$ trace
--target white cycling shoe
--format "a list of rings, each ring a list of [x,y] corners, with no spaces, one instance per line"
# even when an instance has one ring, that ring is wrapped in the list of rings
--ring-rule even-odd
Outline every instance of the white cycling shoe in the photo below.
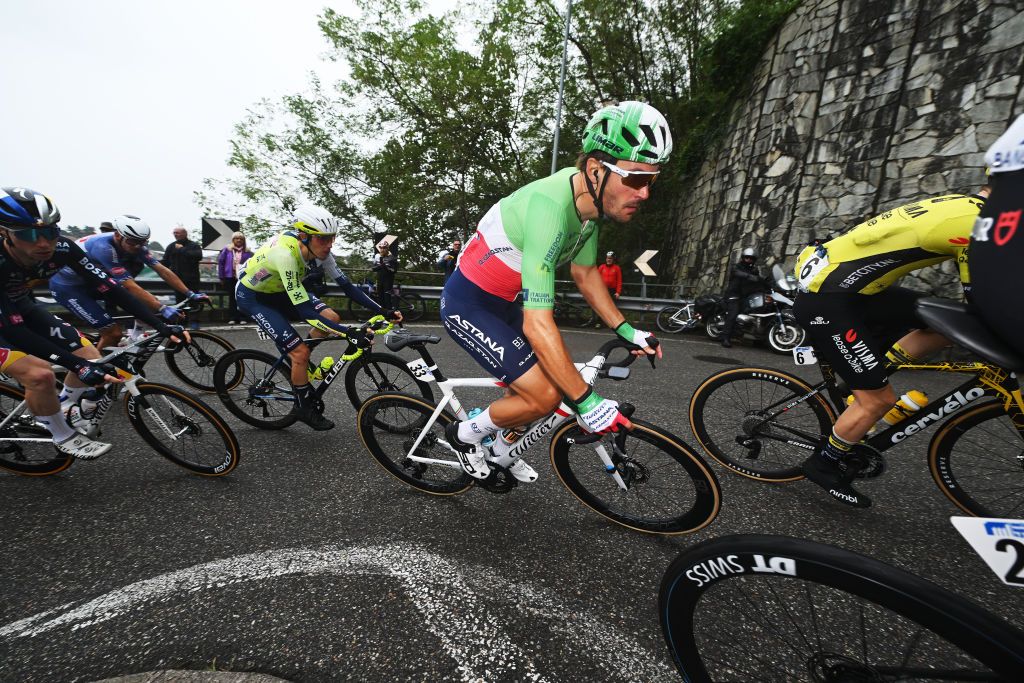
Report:
[[[98,436],[100,432],[99,424],[92,421],[92,416],[95,415],[96,409],[94,408],[90,411],[84,410],[81,405],[72,405],[65,412],[65,418],[69,425],[77,432],[91,438]]]
[[[75,435],[61,442],[54,443],[56,449],[60,452],[74,457],[81,460],[93,460],[101,456],[107,452],[112,448],[111,444],[95,441],[81,434],[75,434]]]
[[[449,444],[455,451],[461,466],[465,473],[477,479],[485,479],[489,476],[491,471],[486,461],[484,449],[478,444],[472,444],[464,442],[458,438],[458,422],[453,422],[445,427],[445,436]]]
[[[536,481],[540,475],[533,468],[521,458],[507,469],[517,481],[524,483],[531,483]]]

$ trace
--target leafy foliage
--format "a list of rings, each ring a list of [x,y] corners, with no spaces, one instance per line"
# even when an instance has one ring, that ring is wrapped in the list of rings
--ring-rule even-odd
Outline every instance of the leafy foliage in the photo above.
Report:
[[[330,58],[348,66],[348,76],[329,87],[312,78],[306,92],[256,105],[236,127],[229,164],[237,172],[231,179],[207,180],[195,198],[211,214],[241,218],[246,231],[258,239],[281,228],[294,205],[309,200],[331,210],[346,222],[348,246],[364,251],[376,231],[399,235],[405,268],[430,267],[438,250],[454,238],[468,239],[487,208],[519,187],[549,172],[564,27],[563,3],[550,0],[479,0],[464,10],[433,16],[416,0],[357,0],[358,18],[325,9],[319,25],[330,46]],[[683,174],[693,167],[778,26],[798,0],[580,0],[574,3],[557,165],[573,165],[587,118],[604,102],[631,99],[646,100],[667,114],[680,153],[667,166],[648,205],[629,225],[604,228],[601,247],[629,255],[662,244]]]

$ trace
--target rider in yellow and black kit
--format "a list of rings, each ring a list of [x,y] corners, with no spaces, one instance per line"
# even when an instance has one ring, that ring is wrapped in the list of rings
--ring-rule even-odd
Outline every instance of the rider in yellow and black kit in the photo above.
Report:
[[[855,401],[837,420],[830,438],[804,464],[804,474],[841,502],[857,507],[869,507],[871,500],[854,489],[842,460],[897,400],[888,380],[889,364],[911,362],[950,344],[944,336],[925,328],[916,318],[915,303],[924,294],[892,285],[904,275],[922,268],[956,258],[964,291],[969,295],[970,280],[967,268],[967,249],[972,228],[989,192],[987,185],[975,195],[945,195],[900,206],[860,224],[846,233],[823,244],[809,246],[799,255],[796,270],[801,290],[793,310],[818,355],[831,364],[852,391]]]

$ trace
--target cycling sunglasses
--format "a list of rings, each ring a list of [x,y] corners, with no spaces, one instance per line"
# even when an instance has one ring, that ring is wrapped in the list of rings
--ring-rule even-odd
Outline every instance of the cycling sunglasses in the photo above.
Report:
[[[12,235],[21,241],[33,243],[37,241],[40,236],[47,240],[56,240],[60,233],[60,228],[56,225],[50,226],[33,228],[17,229],[9,229]]]
[[[602,161],[603,165],[622,179],[623,184],[632,189],[639,190],[654,184],[660,172],[661,171],[632,171],[626,170],[608,162]]]

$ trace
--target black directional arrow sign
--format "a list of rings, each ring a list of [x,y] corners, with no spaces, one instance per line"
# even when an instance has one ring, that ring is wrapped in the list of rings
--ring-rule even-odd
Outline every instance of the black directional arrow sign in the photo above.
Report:
[[[240,229],[240,222],[235,220],[208,218],[202,218],[202,245],[205,250],[219,250],[231,244],[231,235]]]

